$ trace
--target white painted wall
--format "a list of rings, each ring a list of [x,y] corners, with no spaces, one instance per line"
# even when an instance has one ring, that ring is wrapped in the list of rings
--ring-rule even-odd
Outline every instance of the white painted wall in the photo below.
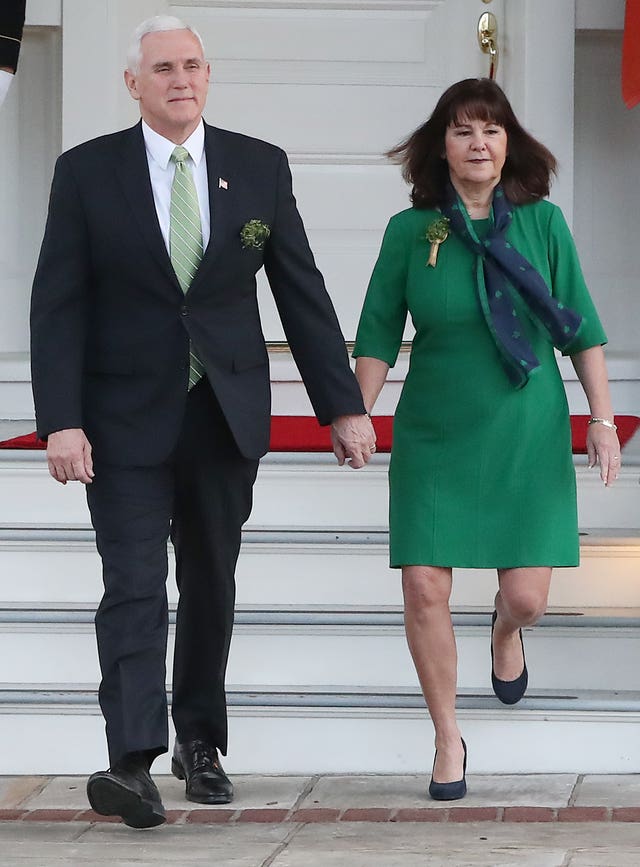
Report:
[[[640,199],[640,107],[628,110],[622,101],[620,83],[621,31],[578,31],[576,43],[575,187],[574,230],[585,274],[610,338],[612,355],[636,356],[640,355],[640,269],[637,258],[638,238],[637,206]]]
[[[462,77],[482,74],[488,63],[477,47],[476,22],[483,5],[476,0],[452,2],[328,2],[309,0],[301,3],[264,2],[246,7],[237,3],[192,4],[172,4],[172,8],[195,23],[213,57],[213,84],[206,116],[214,123],[277,142],[289,153],[293,168],[295,189],[313,249],[325,277],[347,339],[354,338],[361,303],[386,222],[392,214],[408,205],[408,193],[397,168],[384,161],[382,154],[424,121],[445,86]],[[265,280],[261,279],[260,296],[265,332],[269,340],[284,340],[284,334]],[[496,13],[503,6],[502,0],[495,0]]]
[[[298,200],[318,262],[325,275],[347,339],[354,336],[361,301],[388,217],[408,204],[408,193],[395,166],[387,164],[381,154],[424,120],[445,86],[463,77],[484,74],[489,63],[476,44],[476,22],[487,9],[499,17],[501,55],[498,76],[525,125],[558,155],[561,172],[551,196],[573,220],[585,268],[610,335],[612,373],[622,383],[624,407],[636,407],[640,365],[637,341],[638,296],[634,274],[632,206],[639,174],[637,150],[638,112],[628,112],[615,103],[624,0],[508,0],[274,0],[181,0],[31,0],[24,52],[19,75],[1,116],[0,151],[17,154],[15,161],[0,161],[0,282],[4,310],[0,322],[0,417],[17,418],[32,415],[28,369],[28,295],[41,235],[53,161],[58,152],[88,138],[126,126],[137,120],[137,108],[121,83],[129,32],[145,16],[167,10],[194,23],[203,35],[213,67],[213,81],[206,116],[210,122],[275,141],[289,151]],[[286,354],[274,356],[275,412],[307,412],[309,407],[290,359]],[[278,342],[284,335],[264,280],[260,280],[260,296],[267,339]],[[613,185],[618,212],[601,211],[608,183]],[[597,252],[591,238],[595,230],[602,234],[602,253]],[[578,26],[577,77],[574,85],[574,36]],[[574,97],[578,108],[574,134]]]

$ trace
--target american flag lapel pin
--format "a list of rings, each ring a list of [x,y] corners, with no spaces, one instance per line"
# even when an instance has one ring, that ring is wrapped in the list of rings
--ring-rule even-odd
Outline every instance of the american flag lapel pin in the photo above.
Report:
[[[228,189],[228,181],[225,179],[220,177],[219,180],[219,189],[229,190]]]

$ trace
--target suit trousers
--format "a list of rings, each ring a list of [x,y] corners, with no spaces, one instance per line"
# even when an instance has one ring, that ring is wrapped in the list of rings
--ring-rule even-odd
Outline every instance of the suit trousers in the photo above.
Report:
[[[168,632],[167,577],[167,544],[170,536],[175,550],[178,602],[173,672],[172,717],[179,740],[201,738],[227,754],[227,725],[225,674],[233,624],[235,597],[235,568],[240,546],[242,526],[250,514],[258,461],[246,458],[240,453],[206,376],[189,392],[179,439],[173,454],[164,464],[151,466],[116,466],[95,461],[95,478],[87,488],[87,497],[103,569],[104,594],[94,619],[102,678],[99,691],[111,765],[128,752],[145,751],[151,760],[168,749],[168,730],[165,664]]]

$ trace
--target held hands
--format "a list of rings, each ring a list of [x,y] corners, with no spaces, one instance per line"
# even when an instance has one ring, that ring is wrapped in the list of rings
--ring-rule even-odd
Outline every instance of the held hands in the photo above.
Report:
[[[50,475],[62,484],[76,480],[89,485],[94,477],[91,446],[82,429],[66,429],[52,433],[48,436],[47,459]]]
[[[371,456],[375,451],[376,435],[370,419],[368,415],[346,415],[337,417],[331,425],[331,437],[334,453],[340,466],[344,466],[346,461],[354,470],[363,467],[369,460]]]
[[[596,423],[589,425],[587,432],[587,443],[588,465],[590,469],[599,463],[601,480],[609,487],[617,478],[620,466],[620,444],[615,430],[600,424]]]

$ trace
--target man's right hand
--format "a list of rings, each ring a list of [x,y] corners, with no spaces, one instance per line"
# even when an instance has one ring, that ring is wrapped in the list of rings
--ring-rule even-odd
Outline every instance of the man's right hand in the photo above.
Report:
[[[76,480],[89,485],[94,477],[91,445],[82,429],[64,429],[48,435],[47,456],[49,471],[52,477],[62,484]]]

